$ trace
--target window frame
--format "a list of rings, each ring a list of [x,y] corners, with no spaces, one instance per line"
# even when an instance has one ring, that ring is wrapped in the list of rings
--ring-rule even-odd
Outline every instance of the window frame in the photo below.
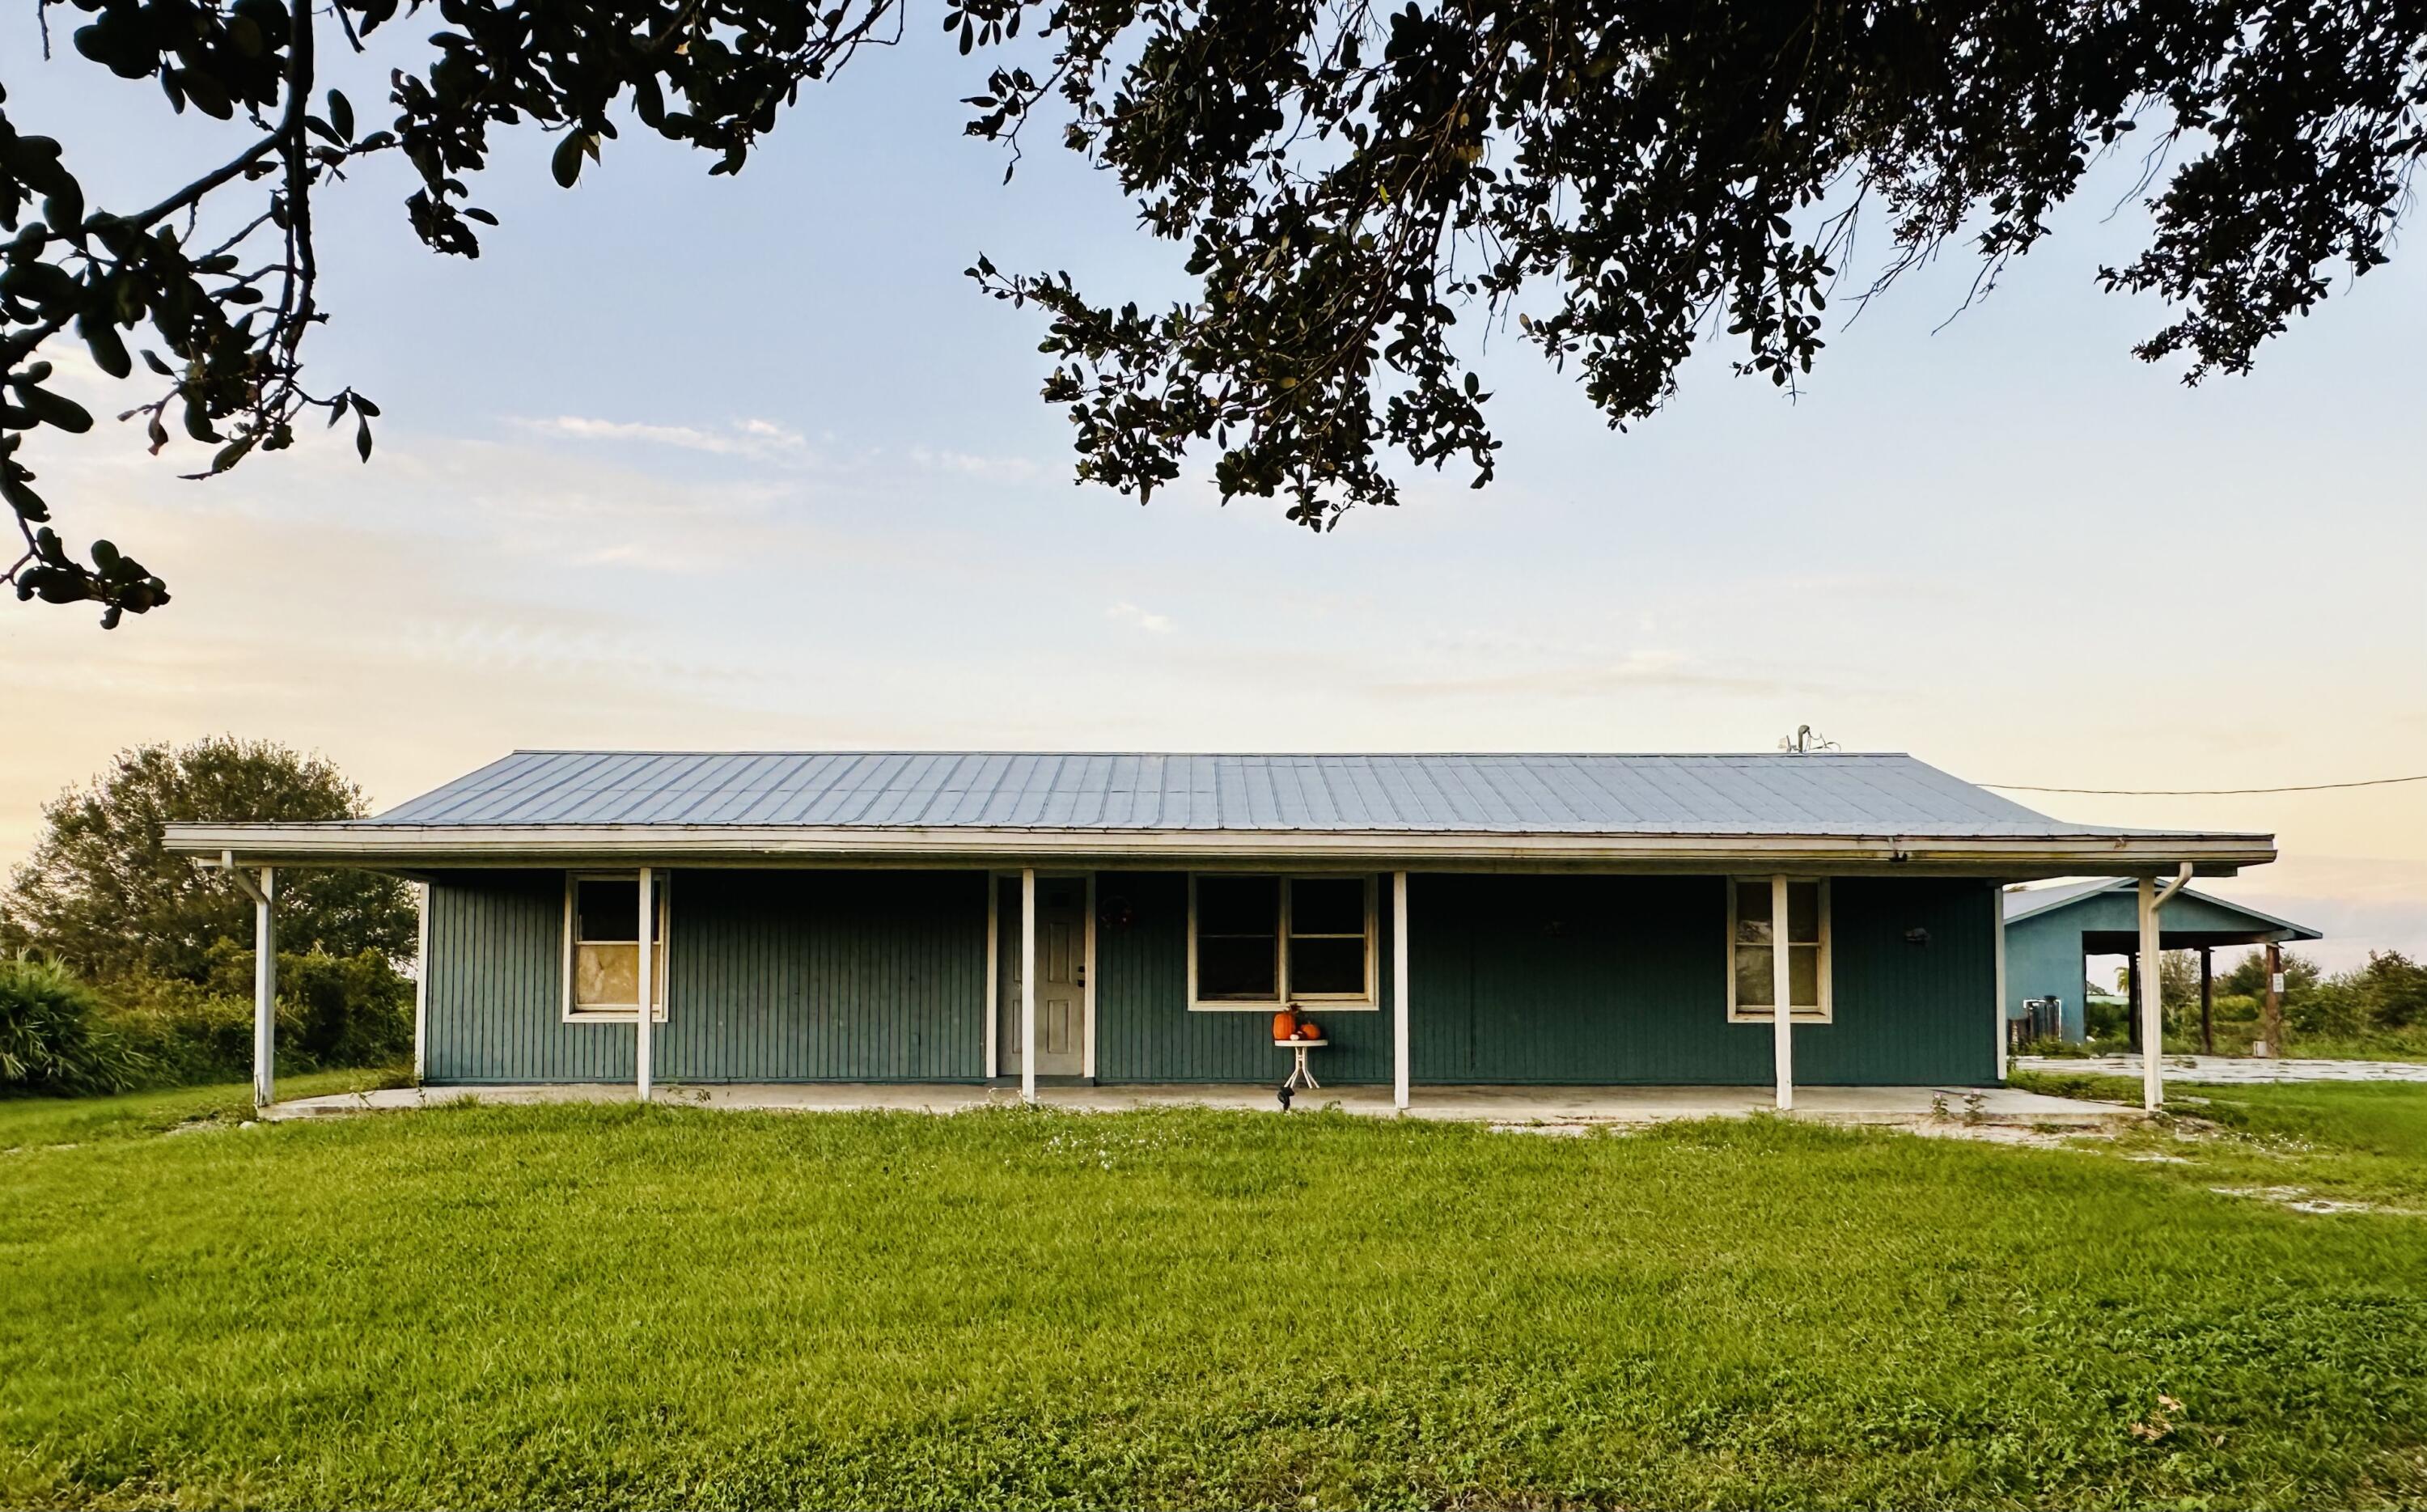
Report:
[[[566,872],[563,899],[561,1018],[565,1023],[638,1023],[638,1005],[582,1006],[575,1001],[578,977],[578,887],[582,882],[628,882],[638,886],[639,869],[626,870],[582,870]],[[652,868],[652,899],[656,913],[656,941],[652,951],[653,1000],[651,1017],[653,1023],[666,1022],[669,946],[671,942],[670,872]]]
[[[1379,944],[1376,876],[1369,872],[1279,872],[1267,870],[1207,873],[1189,871],[1186,931],[1188,1007],[1191,1012],[1275,1013],[1297,1003],[1329,1012],[1379,1012],[1380,1006],[1378,966]],[[1200,999],[1197,975],[1198,939],[1197,886],[1200,875],[1272,877],[1278,882],[1276,930],[1276,995],[1268,1000]],[[1334,881],[1351,877],[1361,885],[1363,904],[1364,985],[1360,992],[1350,994],[1304,994],[1292,992],[1289,977],[1292,886],[1297,881]],[[1346,935],[1310,935],[1341,939]]]
[[[1806,884],[1816,885],[1818,1005],[1815,1008],[1790,1007],[1790,1022],[1797,1024],[1833,1024],[1833,961],[1831,879],[1789,876],[1789,887]],[[1774,1018],[1773,1004],[1740,1005],[1737,1000],[1736,964],[1739,888],[1746,884],[1772,885],[1775,875],[1730,875],[1726,879],[1724,954],[1728,1023],[1772,1025]],[[1774,939],[1772,950],[1787,947],[1799,942]]]

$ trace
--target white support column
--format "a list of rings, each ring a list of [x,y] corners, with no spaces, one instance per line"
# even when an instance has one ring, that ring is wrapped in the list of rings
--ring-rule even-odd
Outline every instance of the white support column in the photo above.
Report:
[[[1402,870],[1393,872],[1393,979],[1394,1107],[1403,1112],[1410,1107],[1411,1039],[1409,912],[1409,873]]]
[[[2007,1081],[2009,1072],[2008,1058],[2009,1033],[2007,967],[2003,901],[2004,884],[1992,882],[1989,888],[1994,941],[1995,1067],[1996,1081],[2001,1085]],[[2077,980],[2082,974],[2077,970],[2074,974]]]
[[[2154,877],[2142,876],[2138,884],[2139,981],[2143,1065],[2143,1111],[2154,1113],[2162,1105],[2162,980],[2158,884]]]
[[[655,921],[653,869],[643,865],[638,871],[636,1057],[637,1097],[642,1103],[651,1100],[653,1084],[654,954],[653,926]]]
[[[1096,1078],[1097,965],[1097,891],[1096,873],[1090,870],[1085,876],[1083,886],[1085,919],[1083,930],[1083,978],[1082,983],[1083,1020],[1083,1075],[1091,1084]]]
[[[252,888],[256,913],[255,951],[256,960],[253,1073],[255,1106],[266,1109],[274,1102],[274,1041],[277,984],[277,936],[274,908],[275,880],[273,868],[262,867],[258,873],[257,890]]]
[[[1033,867],[1021,870],[1020,1010],[1021,1074],[1021,1096],[1023,1103],[1034,1103],[1036,1084],[1035,951],[1036,916],[1036,872]]]
[[[417,899],[417,931],[413,1062],[415,1085],[421,1085],[426,1073],[426,1056],[432,887],[429,883],[415,884]]]
[[[985,874],[985,933],[986,954],[985,973],[985,1004],[983,1023],[984,1076],[990,1083],[1000,1073],[999,1020],[1000,1016],[1000,890],[995,873],[990,870]]]
[[[1782,874],[1771,877],[1771,915],[1773,967],[1773,1038],[1776,1079],[1775,1105],[1779,1112],[1793,1111],[1791,980],[1788,917],[1788,879]]]

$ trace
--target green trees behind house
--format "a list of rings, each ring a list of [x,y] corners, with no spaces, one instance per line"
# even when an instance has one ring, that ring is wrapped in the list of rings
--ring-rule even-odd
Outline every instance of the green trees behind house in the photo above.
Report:
[[[45,805],[43,835],[0,903],[0,1091],[85,1092],[245,1078],[251,1067],[253,906],[226,877],[163,850],[163,826],[172,821],[329,821],[363,816],[363,793],[329,762],[268,742],[218,738],[178,747],[156,743],[122,752],[106,773]],[[401,970],[415,956],[416,918],[405,885],[370,872],[317,870],[281,875],[279,1043],[282,1064],[292,1068],[387,1064],[410,1052],[413,983]]]

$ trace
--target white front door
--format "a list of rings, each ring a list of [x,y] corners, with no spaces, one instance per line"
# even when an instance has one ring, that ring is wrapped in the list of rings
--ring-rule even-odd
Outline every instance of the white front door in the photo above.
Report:
[[[1038,877],[1035,941],[1037,1074],[1041,1076],[1083,1075],[1088,926],[1085,879],[1079,877]],[[1021,998],[1018,895],[1016,885],[1001,890],[1009,896],[999,937],[1009,947],[999,978],[1005,984],[998,1021],[1002,1074],[1018,1076],[1022,1069]]]

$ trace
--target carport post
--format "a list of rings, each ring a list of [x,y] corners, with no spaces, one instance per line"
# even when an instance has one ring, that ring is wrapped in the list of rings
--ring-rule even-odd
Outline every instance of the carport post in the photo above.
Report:
[[[1776,1077],[1775,1105],[1779,1112],[1791,1112],[1793,1107],[1791,981],[1788,916],[1788,880],[1783,873],[1771,877],[1771,921],[1773,969],[1773,1038]]]
[[[2283,1054],[2280,1043],[2283,1031],[2277,984],[2282,967],[2279,943],[2271,940],[2265,947],[2265,967],[2267,977],[2261,1013],[2261,1029],[2268,1057],[2278,1058]]]
[[[2212,947],[2204,945],[2199,948],[2201,1030],[2202,1054],[2214,1054],[2214,1042],[2212,1021],[2213,1000]]]
[[[638,869],[637,970],[636,992],[636,1059],[638,1101],[651,1101],[653,1074],[654,944],[652,937],[655,915],[652,869],[644,865]]]
[[[1023,869],[1021,875],[1020,1007],[1021,1016],[1021,1097],[1024,1104],[1036,1101],[1035,988],[1036,871],[1033,867]]]
[[[1411,1047],[1410,1043],[1409,963],[1408,871],[1402,870],[1393,872],[1393,1085],[1394,1108],[1405,1112],[1410,1105]]]

